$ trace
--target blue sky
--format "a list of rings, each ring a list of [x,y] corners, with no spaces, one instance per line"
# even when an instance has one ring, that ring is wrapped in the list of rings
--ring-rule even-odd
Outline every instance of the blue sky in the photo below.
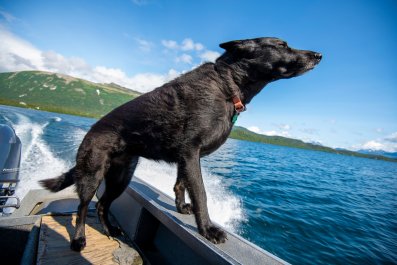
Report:
[[[205,61],[212,60],[222,53],[219,43],[231,40],[267,36],[274,36],[286,40],[292,47],[317,51],[323,53],[323,60],[317,68],[305,75],[297,78],[278,81],[267,86],[250,104],[247,111],[240,116],[237,124],[268,135],[280,135],[321,143],[328,146],[352,149],[369,148],[397,152],[397,15],[397,1],[206,1],[157,1],[153,0],[85,1],[66,0],[62,1],[38,1],[0,0],[0,72],[35,69],[59,72],[99,82],[114,82],[141,91],[148,91]]]

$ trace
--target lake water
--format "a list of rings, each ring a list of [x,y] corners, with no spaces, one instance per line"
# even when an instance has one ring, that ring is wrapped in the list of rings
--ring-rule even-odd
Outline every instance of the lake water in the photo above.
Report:
[[[294,264],[397,264],[397,163],[388,162],[249,142],[229,139],[217,152],[203,159],[203,174],[207,192],[210,215],[214,221],[283,259]],[[13,126],[22,142],[21,183],[16,193],[22,198],[30,189],[39,188],[37,181],[44,178],[53,177],[65,171],[74,164],[74,157],[81,141],[95,120],[87,118],[17,108],[0,105],[0,124],[8,123]],[[142,160],[135,175],[143,179],[173,197],[172,188],[176,178],[176,168],[165,164]]]

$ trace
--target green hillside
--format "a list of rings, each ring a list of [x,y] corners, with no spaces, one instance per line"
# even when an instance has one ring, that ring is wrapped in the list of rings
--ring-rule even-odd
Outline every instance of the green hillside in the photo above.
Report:
[[[104,115],[116,107],[138,96],[140,93],[128,89],[114,84],[98,84],[68,76],[54,73],[38,71],[21,71],[23,72],[0,73],[0,104],[31,108],[49,111],[97,118]]]
[[[285,146],[304,149],[333,153],[351,156],[361,157],[373,159],[384,160],[393,162],[397,162],[397,159],[390,158],[378,155],[374,155],[364,154],[356,152],[345,150],[337,150],[332,148],[314,144],[304,142],[300,140],[294,139],[278,136],[268,136],[252,132],[243,127],[235,126],[230,134],[230,138],[255,142]]]

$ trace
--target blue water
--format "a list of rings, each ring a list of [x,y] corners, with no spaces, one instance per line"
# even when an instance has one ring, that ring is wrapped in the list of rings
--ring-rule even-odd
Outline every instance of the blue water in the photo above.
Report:
[[[224,207],[221,212],[225,214],[230,222],[225,221],[226,228],[235,232],[266,250],[293,264],[397,264],[397,163],[373,160],[277,146],[233,140],[229,139],[217,152],[203,159],[202,165],[204,169],[207,191],[215,192],[213,186],[222,187],[223,191],[216,197],[232,203],[220,204],[214,203],[215,207]],[[8,123],[14,126],[24,145],[22,167],[22,181],[30,184],[17,191],[22,197],[29,188],[36,188],[38,179],[47,177],[43,173],[56,175],[71,166],[78,146],[86,132],[95,121],[91,119],[3,106],[0,106],[0,123]],[[154,173],[149,171],[145,173],[149,176]],[[163,185],[159,182],[155,185]]]

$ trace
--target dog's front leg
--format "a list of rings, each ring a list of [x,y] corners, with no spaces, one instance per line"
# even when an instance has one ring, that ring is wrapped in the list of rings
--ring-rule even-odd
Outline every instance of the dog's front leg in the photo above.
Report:
[[[193,210],[198,228],[200,234],[206,238],[210,241],[216,244],[225,242],[226,238],[226,233],[218,227],[213,225],[209,217],[207,206],[207,201],[206,194],[203,182],[201,173],[199,151],[194,154],[185,156],[178,164],[178,179],[183,179],[186,183],[190,198],[192,202]]]
[[[185,191],[186,187],[185,183],[185,179],[180,178],[178,177],[175,186],[174,184],[175,200],[176,207],[178,212],[184,214],[192,214],[192,206],[190,203],[186,203],[185,200]]]

